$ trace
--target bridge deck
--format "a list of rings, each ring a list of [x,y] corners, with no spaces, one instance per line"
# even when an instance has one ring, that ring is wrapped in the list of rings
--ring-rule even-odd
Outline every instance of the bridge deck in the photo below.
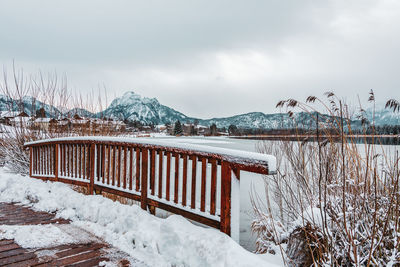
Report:
[[[128,256],[118,252],[116,254],[116,249],[96,238],[85,242],[81,242],[72,244],[41,248],[23,248],[12,240],[0,240],[0,266],[98,266],[100,262],[109,260],[112,256],[113,262],[117,262],[119,266],[129,266],[129,261],[123,258]],[[27,207],[18,204],[0,203],[0,225],[26,225],[51,224],[64,225],[69,224],[69,220],[59,219],[55,218],[54,214],[43,212],[37,212]]]

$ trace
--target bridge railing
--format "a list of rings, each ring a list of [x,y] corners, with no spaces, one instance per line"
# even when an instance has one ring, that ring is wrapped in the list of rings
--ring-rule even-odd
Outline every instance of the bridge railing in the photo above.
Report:
[[[240,170],[266,175],[275,173],[275,158],[270,155],[197,145],[191,145],[153,139],[102,137],[70,137],[41,140],[24,144],[30,151],[30,177],[55,181],[88,187],[90,193],[101,193],[102,191],[139,201],[143,209],[153,211],[158,208],[180,215],[197,222],[219,229],[239,241],[240,183]]]

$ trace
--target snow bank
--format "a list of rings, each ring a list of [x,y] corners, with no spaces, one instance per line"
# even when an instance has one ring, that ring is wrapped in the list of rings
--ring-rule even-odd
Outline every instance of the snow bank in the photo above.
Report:
[[[57,216],[72,220],[74,225],[82,227],[135,258],[151,266],[265,266],[276,266],[267,257],[254,254],[247,251],[241,247],[229,237],[215,229],[198,227],[192,224],[181,216],[173,215],[165,219],[157,218],[144,211],[140,207],[124,205],[99,196],[89,196],[78,193],[65,184],[39,181],[35,179],[8,173],[4,168],[0,168],[0,201],[7,202],[18,202],[32,206],[36,210],[52,212],[57,212]],[[5,230],[5,234],[19,229],[10,228]],[[50,229],[49,233],[54,233],[55,229]]]
[[[260,153],[244,151],[210,146],[187,143],[188,142],[182,143],[174,142],[175,140],[166,139],[162,140],[154,138],[134,138],[120,137],[98,136],[86,136],[82,137],[69,137],[48,139],[24,143],[26,146],[36,144],[47,142],[72,141],[86,141],[109,142],[121,142],[134,144],[169,147],[205,153],[219,154],[228,161],[243,163],[241,162],[254,162],[267,165],[270,174],[274,174],[276,171],[276,159],[274,156]]]

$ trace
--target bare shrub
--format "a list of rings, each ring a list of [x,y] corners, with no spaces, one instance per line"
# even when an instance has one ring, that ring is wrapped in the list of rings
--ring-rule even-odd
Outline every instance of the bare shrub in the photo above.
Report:
[[[291,266],[313,265],[356,266],[399,264],[400,260],[400,216],[399,205],[400,201],[399,188],[399,156],[388,147],[379,144],[379,139],[374,132],[367,136],[364,129],[359,135],[354,135],[352,119],[354,115],[349,112],[350,108],[329,91],[326,102],[314,96],[308,98],[305,103],[291,99],[279,102],[279,106],[288,108],[290,113],[295,117],[294,108],[309,112],[315,119],[316,129],[309,133],[310,140],[305,140],[303,135],[297,135],[297,140],[292,142],[282,141],[260,143],[259,150],[277,156],[278,171],[276,175],[264,177],[267,197],[264,205],[260,205],[261,201],[253,201],[256,218],[253,224],[253,230],[258,234],[257,252],[262,253],[279,247],[287,264]],[[323,113],[330,115],[329,120],[322,119],[315,106],[322,107]],[[374,95],[372,91],[369,96],[370,103],[374,104]],[[359,117],[365,122],[362,108]],[[297,244],[292,239],[296,233]],[[360,138],[364,139],[362,145],[358,142]],[[374,128],[374,122],[370,122],[370,127]],[[312,262],[304,260],[312,258]]]

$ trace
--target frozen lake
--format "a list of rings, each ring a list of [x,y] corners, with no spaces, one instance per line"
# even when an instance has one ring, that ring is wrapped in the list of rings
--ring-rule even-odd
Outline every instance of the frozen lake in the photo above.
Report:
[[[255,250],[255,242],[256,236],[251,233],[250,224],[251,226],[252,218],[251,191],[256,190],[257,194],[262,198],[265,196],[263,179],[261,175],[242,171],[240,179],[240,244],[247,249],[251,251]],[[204,145],[224,148],[235,149],[246,151],[256,152],[256,144],[261,141],[253,140],[231,139],[224,137],[157,137],[157,138],[170,140],[174,142],[188,143]]]

